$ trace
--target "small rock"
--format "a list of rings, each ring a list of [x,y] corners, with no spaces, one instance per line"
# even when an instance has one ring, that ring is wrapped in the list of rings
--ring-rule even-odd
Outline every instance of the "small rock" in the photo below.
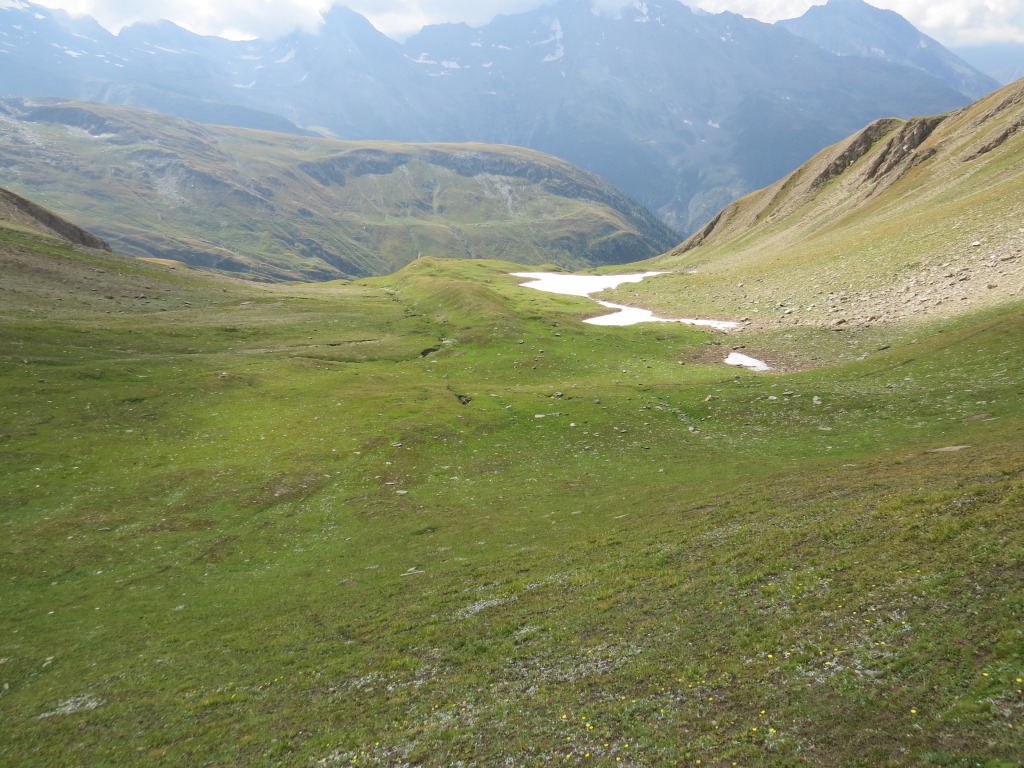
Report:
[[[705,402],[710,402],[714,401],[718,399],[715,395],[710,395],[706,397]]]

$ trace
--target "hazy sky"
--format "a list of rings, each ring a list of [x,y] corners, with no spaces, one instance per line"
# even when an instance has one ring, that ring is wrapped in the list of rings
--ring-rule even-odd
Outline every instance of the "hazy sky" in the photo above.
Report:
[[[399,40],[430,23],[461,20],[475,27],[487,22],[497,14],[524,11],[543,5],[545,0],[354,0],[338,2],[331,0],[103,0],[36,0],[37,4],[92,16],[114,32],[133,21],[165,18],[195,32],[236,38],[280,36],[299,26],[309,30],[316,29],[322,12],[332,5],[346,5],[368,17],[379,30]],[[897,11],[919,28],[948,46],[985,41],[1012,40],[1024,43],[1024,0],[872,0],[872,5]],[[824,4],[824,0],[690,0],[686,4],[714,12],[727,10],[767,22],[799,16],[812,4]],[[641,0],[592,0],[597,8],[610,13]],[[19,0],[0,0],[0,6],[16,5]]]

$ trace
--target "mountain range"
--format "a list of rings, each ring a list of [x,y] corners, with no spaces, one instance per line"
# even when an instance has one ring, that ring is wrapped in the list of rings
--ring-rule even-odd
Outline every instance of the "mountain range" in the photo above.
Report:
[[[87,17],[76,18],[23,1],[0,11],[0,80],[4,97],[54,96],[139,106],[198,121],[356,139],[438,142],[479,141],[528,147],[556,155],[600,175],[651,209],[679,233],[689,234],[736,197],[774,181],[818,150],[880,117],[938,113],[961,106],[996,84],[930,41],[928,57],[915,54],[922,38],[909,32],[903,18],[878,11],[857,0],[833,0],[798,23],[768,25],[730,13],[708,15],[673,1],[638,0],[616,16],[596,14],[589,0],[560,0],[534,11],[498,17],[480,29],[456,24],[429,26],[401,45],[375,30],[364,17],[342,7],[331,8],[317,34],[295,31],[278,39],[237,42],[195,35],[169,22],[132,25],[114,36]],[[845,44],[823,39],[820,33],[842,15]],[[836,55],[842,53],[885,50],[885,55]]]

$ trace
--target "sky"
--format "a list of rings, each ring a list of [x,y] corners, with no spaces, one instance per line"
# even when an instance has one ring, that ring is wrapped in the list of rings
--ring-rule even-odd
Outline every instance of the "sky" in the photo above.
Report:
[[[335,0],[112,0],[35,0],[39,5],[66,10],[71,14],[92,16],[113,32],[132,22],[167,19],[196,33],[241,39],[255,37],[274,38],[300,27],[310,31],[316,30],[322,15],[331,5],[344,5],[366,16],[380,31],[400,41],[430,23],[463,22],[476,27],[487,23],[497,14],[522,12],[545,4],[542,0]],[[948,47],[988,42],[1009,41],[1024,43],[1024,0],[869,0],[873,5],[899,12],[919,29]],[[730,11],[767,22],[800,16],[813,4],[824,4],[824,0],[688,0],[686,4],[712,12]],[[612,13],[639,0],[591,0],[601,12]],[[15,4],[19,0],[0,0],[0,7]]]

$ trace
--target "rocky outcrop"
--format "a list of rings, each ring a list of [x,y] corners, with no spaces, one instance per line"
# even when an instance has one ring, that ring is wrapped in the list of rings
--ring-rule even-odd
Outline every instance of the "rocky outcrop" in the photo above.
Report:
[[[814,180],[811,184],[811,190],[817,189],[843,173],[868,153],[877,142],[903,122],[896,119],[889,118],[876,121],[856,135],[848,145]]]

